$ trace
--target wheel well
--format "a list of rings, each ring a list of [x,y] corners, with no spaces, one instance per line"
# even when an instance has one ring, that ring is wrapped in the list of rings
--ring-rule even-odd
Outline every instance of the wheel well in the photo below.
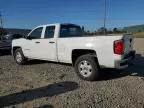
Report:
[[[17,49],[22,48],[17,46],[15,47],[13,47],[13,49],[12,54],[13,52],[13,55],[16,50]]]
[[[95,55],[95,59],[97,62],[96,53],[94,50],[80,49],[76,49],[72,51],[72,63],[74,66],[76,59],[77,61],[77,58],[81,56],[86,54]]]

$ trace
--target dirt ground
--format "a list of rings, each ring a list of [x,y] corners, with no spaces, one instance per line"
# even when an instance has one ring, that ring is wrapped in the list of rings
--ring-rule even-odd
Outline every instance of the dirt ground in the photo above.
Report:
[[[0,58],[0,108],[6,107],[11,108],[70,108],[144,108],[144,39],[135,39],[135,43],[134,47],[137,51],[137,55],[135,60],[134,65],[122,71],[106,70],[101,71],[102,77],[100,81],[90,82],[79,79],[74,70],[70,65],[60,64],[50,62],[38,61],[31,61],[28,65],[20,66],[15,63],[13,59],[10,55],[1,55]]]

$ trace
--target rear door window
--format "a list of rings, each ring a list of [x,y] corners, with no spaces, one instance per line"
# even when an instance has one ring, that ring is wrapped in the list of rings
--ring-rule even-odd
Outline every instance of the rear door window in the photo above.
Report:
[[[45,38],[54,38],[55,28],[55,26],[48,26],[47,28],[46,26],[45,34]]]

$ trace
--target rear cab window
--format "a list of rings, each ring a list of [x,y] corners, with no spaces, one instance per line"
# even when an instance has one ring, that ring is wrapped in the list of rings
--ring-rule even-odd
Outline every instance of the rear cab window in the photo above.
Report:
[[[83,36],[83,32],[80,26],[79,26],[72,24],[63,24],[62,26],[61,24],[60,31],[60,38],[64,38],[75,37],[82,37]]]

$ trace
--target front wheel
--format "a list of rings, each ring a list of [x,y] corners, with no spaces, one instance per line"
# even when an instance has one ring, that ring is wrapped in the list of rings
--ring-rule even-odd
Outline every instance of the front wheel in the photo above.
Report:
[[[83,55],[81,56],[76,60],[75,65],[75,70],[79,77],[85,80],[91,81],[98,80],[99,76],[99,66],[97,60],[91,55]]]
[[[14,58],[17,64],[22,65],[26,63],[27,62],[27,58],[24,56],[22,51],[20,47],[18,50],[17,48],[15,52],[14,53]]]

